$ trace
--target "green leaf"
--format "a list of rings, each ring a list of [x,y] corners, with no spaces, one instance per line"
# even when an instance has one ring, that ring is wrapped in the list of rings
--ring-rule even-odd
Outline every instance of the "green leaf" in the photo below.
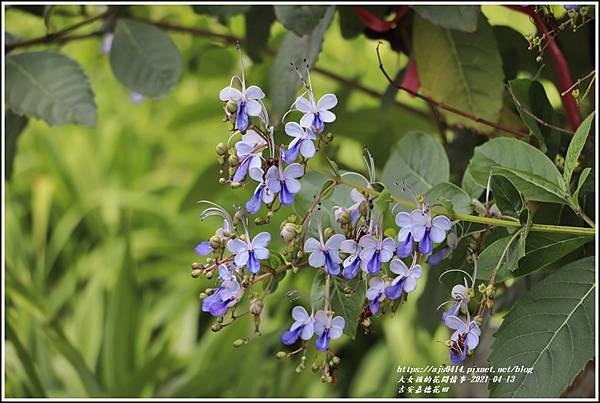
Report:
[[[345,320],[344,333],[352,338],[355,337],[358,324],[358,320],[363,308],[366,292],[366,282],[357,278],[351,280],[347,280],[334,276],[330,276],[330,294],[331,308],[334,312],[334,316],[342,316]],[[323,270],[319,270],[314,277],[311,292],[311,300],[316,309],[323,309],[325,301],[325,293],[326,275]],[[350,294],[346,295],[345,290],[352,290]]]
[[[17,143],[19,136],[28,124],[28,120],[27,117],[16,115],[8,109],[5,112],[5,162],[4,160],[5,168],[5,176],[7,179],[11,177],[12,173],[13,163],[15,155]]]
[[[547,398],[558,398],[584,366],[595,355],[595,322],[594,299],[595,282],[594,257],[589,257],[571,263],[550,275],[534,286],[528,293],[521,297],[507,315],[495,336],[489,361],[495,368],[516,366],[532,368],[532,373],[516,372],[516,382],[507,382],[490,383],[490,397]]]
[[[339,26],[341,35],[345,39],[350,39],[354,38],[358,36],[365,30],[365,26],[359,17],[355,14],[354,6],[346,5],[338,5],[337,8],[339,16]]]
[[[280,46],[276,55],[270,71],[270,78],[269,87],[271,96],[272,106],[271,115],[274,122],[278,122],[294,101],[294,97],[300,85],[300,80],[296,73],[290,65],[290,63],[300,66],[304,64],[304,58],[310,66],[314,66],[321,48],[325,32],[331,23],[335,12],[335,6],[329,6],[325,14],[311,34],[299,37],[292,32],[288,32],[285,36]]]
[[[136,284],[134,263],[131,253],[129,235],[127,235],[123,258],[116,283],[109,297],[106,315],[102,353],[104,382],[110,394],[120,392],[127,387],[127,379],[138,367],[135,348],[138,330],[138,326],[140,315],[140,298]]]
[[[471,214],[472,210],[471,201],[471,197],[464,190],[453,184],[448,182],[443,182],[436,185],[428,191],[425,195],[431,204],[433,204],[437,201],[448,200],[451,204],[453,212],[468,214]]]
[[[77,62],[60,53],[48,51],[32,52],[13,54],[6,57],[6,98],[7,106],[18,115],[26,115],[42,119],[50,125],[62,125],[68,123],[75,123],[87,126],[96,126],[96,106],[93,93],[88,78]]]
[[[517,79],[509,81],[510,90],[514,96],[515,106],[522,120],[537,140],[543,153],[547,151],[546,142],[552,132],[552,129],[544,125],[537,120],[532,115],[547,123],[552,124],[554,111],[542,84],[537,81],[533,81],[526,79]]]
[[[587,243],[593,241],[593,237],[577,235],[536,232],[528,235],[526,242],[526,255],[519,263],[519,268],[513,271],[513,275],[518,276],[523,276],[545,268]]]
[[[502,282],[511,276],[510,272],[516,268],[519,258],[522,257],[522,250],[517,239],[519,236],[519,231],[516,231],[509,236],[504,237],[497,240],[485,248],[479,256],[478,261],[477,279],[488,280],[494,271],[496,270],[495,282]]]
[[[492,175],[491,186],[491,191],[495,202],[500,211],[504,214],[517,218],[524,206],[524,202],[521,195],[512,183],[506,176],[499,174]]]
[[[565,159],[563,177],[567,188],[570,188],[570,183],[572,175],[581,153],[584,147],[596,112],[592,112],[580,125],[572,138],[567,151]]]
[[[13,344],[23,367],[27,371],[28,381],[31,385],[31,390],[33,397],[37,398],[48,397],[45,391],[34,362],[29,352],[20,340],[18,335],[13,326],[9,316],[7,316],[5,324],[6,328],[6,341]]]
[[[391,154],[384,167],[382,175],[382,181],[394,196],[399,196],[403,194],[401,187],[403,183],[417,193],[424,194],[438,184],[449,181],[449,162],[441,144],[428,134],[417,132],[409,132],[400,139],[394,147]]]
[[[464,171],[463,177],[461,183],[461,187],[471,198],[475,199],[479,199],[482,193],[486,188],[486,187],[478,184],[473,178],[471,173],[468,169]]]
[[[476,32],[470,33],[447,29],[434,25],[422,18],[415,16],[413,31],[413,48],[422,92],[438,101],[443,102],[463,111],[497,122],[502,106],[502,96],[504,88],[502,62],[493,33],[486,19],[481,14]],[[491,128],[454,114],[446,114],[449,124],[460,124],[477,129],[482,132],[490,132]]]
[[[584,168],[581,173],[578,180],[578,184],[576,190],[573,194],[573,201],[574,201],[576,205],[580,205],[578,200],[579,194],[585,183],[587,178],[591,172],[591,168],[587,167],[589,168]]]
[[[414,5],[410,7],[416,11],[419,16],[427,20],[431,23],[440,27],[474,33],[477,29],[480,6],[462,5],[452,5],[436,6],[428,5],[418,6]]]
[[[393,202],[393,200],[390,193],[387,188],[384,187],[384,188],[380,193],[378,197],[374,200],[374,204],[378,210],[379,212],[384,213],[388,211],[389,204]]]
[[[540,65],[536,62],[534,53],[528,50],[528,43],[523,34],[507,26],[499,25],[494,25],[492,28],[502,57],[504,74],[506,79],[509,80],[516,78],[519,71],[525,71],[533,75],[540,69]]]
[[[181,58],[178,50],[168,35],[155,26],[140,22],[126,19],[119,19],[117,25],[110,53],[110,60],[112,69],[115,76],[123,85],[136,92],[148,97],[158,97],[167,93],[178,82],[181,72]]]
[[[542,177],[515,169],[497,166],[493,168],[492,171],[493,175],[502,174],[511,180],[511,181],[524,196],[528,200],[533,200],[560,203],[564,203],[568,202],[567,196],[561,188]]]
[[[275,5],[274,8],[275,14],[277,18],[287,29],[292,31],[299,36],[305,35],[311,33],[326,13],[328,6],[302,5]]]
[[[245,50],[253,61],[258,62],[262,62],[262,54],[268,43],[271,27],[275,19],[274,11],[272,6],[260,5],[253,5],[245,15]]]
[[[504,174],[523,195],[526,200],[533,200],[560,203],[564,202],[564,184],[559,171],[550,159],[538,149],[522,141],[510,138],[495,138],[477,147],[467,169],[474,182],[485,188],[492,171]]]

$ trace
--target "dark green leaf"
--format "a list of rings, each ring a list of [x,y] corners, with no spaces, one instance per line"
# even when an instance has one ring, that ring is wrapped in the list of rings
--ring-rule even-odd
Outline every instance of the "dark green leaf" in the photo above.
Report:
[[[18,335],[14,329],[9,316],[8,315],[5,323],[6,329],[6,341],[12,343],[14,346],[18,356],[24,368],[27,372],[28,380],[31,384],[33,397],[38,398],[42,398],[47,396],[37,370],[34,362],[29,352],[20,340]]]
[[[480,14],[477,31],[472,33],[446,29],[432,24],[419,16],[415,16],[413,31],[413,48],[422,92],[436,100],[473,114],[497,122],[502,105],[502,96],[504,87],[502,65],[495,38],[486,19]],[[474,128],[482,132],[489,132],[491,128],[454,114],[446,114],[448,122],[452,124],[460,124]]]
[[[542,84],[537,81],[533,81],[526,79],[517,79],[509,82],[510,90],[514,96],[514,100],[516,108],[523,121],[535,137],[539,144],[542,151],[547,152],[546,142],[552,132],[552,129],[542,124],[539,120],[552,125],[554,111]]]
[[[511,181],[524,196],[528,200],[534,200],[558,203],[564,203],[568,202],[567,196],[562,189],[540,176],[516,169],[497,166],[493,168],[491,172],[495,175],[500,173],[510,179]]]
[[[492,27],[502,58],[504,75],[507,80],[515,79],[519,71],[525,71],[534,75],[541,66],[536,62],[534,53],[527,49],[529,45],[523,34],[507,26],[500,25],[496,25]]]
[[[316,26],[317,26],[327,10],[327,6],[305,5],[275,5],[274,8],[275,14],[277,18],[287,29],[292,31],[299,36],[310,34]]]
[[[578,205],[578,198],[579,194],[585,183],[587,178],[591,172],[591,168],[587,167],[589,168],[584,168],[581,173],[578,180],[578,184],[576,190],[573,194],[573,198],[574,202]]]
[[[491,185],[491,191],[495,202],[500,211],[504,214],[517,218],[522,209],[523,209],[524,203],[523,199],[521,195],[512,183],[506,176],[499,174],[492,176]]]
[[[158,97],[167,93],[178,82],[181,72],[181,60],[179,52],[169,36],[155,26],[136,21],[125,19],[119,19],[111,48],[110,57],[111,66],[114,74],[121,83],[136,92],[148,97]]]
[[[445,28],[458,30],[468,32],[474,32],[477,30],[480,5],[446,5],[442,6],[436,5],[426,5],[418,6],[414,5],[410,7],[415,10],[419,15],[433,24]]]
[[[595,271],[595,262],[593,256],[573,262],[547,277],[537,284],[526,294],[520,298],[505,318],[496,335],[489,361],[495,368],[504,367],[521,366],[532,369],[532,373],[516,372],[516,382],[502,382],[490,383],[490,397],[516,398],[558,398],[584,366],[595,355],[595,313],[594,309]]]
[[[538,270],[544,269],[561,258],[572,252],[588,242],[593,241],[593,237],[588,236],[535,232],[531,232],[527,238],[526,243],[526,255],[519,263],[519,268],[513,271],[513,275],[518,276],[523,276]]]
[[[304,65],[304,58],[310,66],[314,66],[321,48],[325,32],[331,23],[335,10],[335,6],[329,6],[325,14],[311,34],[299,37],[292,32],[288,32],[285,36],[272,65],[270,72],[270,82],[269,86],[270,90],[272,105],[271,113],[273,122],[278,122],[294,101],[294,97],[300,85],[300,80],[290,63],[300,66]]]
[[[348,5],[338,5],[337,8],[339,15],[339,25],[341,34],[344,39],[350,39],[354,38],[358,36],[365,30],[365,26],[359,17],[355,14],[354,6]]]
[[[17,115],[7,109],[5,113],[5,129],[4,133],[5,137],[5,176],[7,179],[11,177],[12,173],[13,163],[16,151],[17,142],[20,134],[28,124],[28,120],[26,117]]]
[[[573,171],[578,161],[580,155],[584,147],[596,112],[592,112],[579,126],[571,140],[565,157],[564,170],[564,181],[567,187],[570,188],[570,183]]]
[[[485,248],[478,258],[478,264],[477,279],[488,280],[494,271],[496,271],[495,282],[500,282],[505,280],[511,276],[510,272],[517,267],[518,259],[522,256],[521,252],[522,250],[519,244],[519,229],[509,236],[504,237],[497,240]]]
[[[245,39],[245,47],[246,51],[253,61],[258,62],[262,62],[262,54],[268,43],[271,27],[275,19],[274,11],[272,6],[262,5],[253,5],[245,15],[245,24],[246,28]]]
[[[336,316],[342,316],[345,320],[344,333],[352,338],[355,337],[359,319],[365,300],[366,288],[365,281],[357,278],[353,280],[347,280],[335,276],[331,276],[330,281],[330,294],[331,308]],[[311,293],[311,300],[316,309],[323,309],[325,301],[325,292],[326,276],[323,270],[319,270],[315,275],[312,286]],[[345,291],[351,291],[347,294]]]
[[[452,211],[449,212],[454,212],[467,214],[471,214],[472,210],[471,202],[471,198],[464,190],[449,182],[443,182],[436,185],[428,191],[425,195],[427,199],[431,204],[435,204],[438,201],[446,200],[451,203]]]
[[[401,187],[405,185],[418,193],[424,194],[436,185],[449,180],[449,163],[441,144],[428,134],[417,132],[410,132],[405,135],[395,144],[390,157],[387,161],[383,170],[382,177],[383,182],[393,195],[398,196],[403,194]]]
[[[6,101],[9,108],[17,114],[31,116],[45,120],[50,125],[62,125],[68,123],[75,123],[87,126],[96,126],[96,106],[93,93],[87,76],[77,63],[68,57],[57,52],[43,51],[12,54],[6,57]]]

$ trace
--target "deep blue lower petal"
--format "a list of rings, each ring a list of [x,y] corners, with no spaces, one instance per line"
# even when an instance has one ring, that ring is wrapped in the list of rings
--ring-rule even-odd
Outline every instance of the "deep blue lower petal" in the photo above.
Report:
[[[448,256],[450,248],[448,247],[444,247],[435,253],[430,256],[429,257],[426,261],[430,266],[433,266],[439,264],[444,259]]]
[[[250,251],[248,257],[247,266],[250,272],[254,274],[258,273],[260,269],[260,263],[258,259],[255,256],[253,251]]]
[[[423,237],[419,243],[419,250],[422,254],[426,255],[430,253],[432,250],[432,243],[429,230],[426,230],[426,231]]]
[[[369,304],[369,307],[372,315],[374,315],[378,312],[380,305],[379,297],[376,298],[376,299]]]
[[[318,351],[325,351],[329,349],[330,339],[329,335],[329,331],[327,328],[317,339],[315,344]]]
[[[465,360],[467,355],[468,349],[465,345],[460,352],[453,349],[450,350],[450,358],[452,362],[456,364],[461,363]]]
[[[400,243],[397,248],[397,253],[398,257],[403,258],[407,257],[411,255],[413,251],[413,239],[411,234],[409,231],[409,233],[403,242]]]
[[[259,211],[262,205],[262,195],[265,188],[265,184],[258,186],[254,193],[253,197],[246,203],[246,209],[250,214],[254,214]]]
[[[284,205],[291,205],[293,202],[293,194],[291,193],[287,190],[287,186],[285,185],[285,181],[281,181],[280,200],[281,204]]]
[[[246,106],[244,102],[241,102],[238,106],[238,108],[236,118],[236,128],[242,132],[246,131],[246,128],[247,130],[249,124],[249,120],[248,116],[246,112]]]
[[[380,255],[379,251],[375,251],[375,252],[372,257],[367,264],[367,268],[368,272],[372,275],[374,275],[380,271],[381,265]]]
[[[329,253],[330,252],[324,252],[326,265],[326,270],[329,274],[334,275],[338,275],[340,272],[340,266],[334,262]]]
[[[387,298],[391,300],[395,300],[399,298],[401,295],[403,291],[403,287],[404,279],[401,279],[397,284],[393,285],[390,286],[385,289],[385,294]]]
[[[343,276],[347,279],[351,279],[355,278],[358,273],[358,271],[360,264],[360,259],[356,258],[350,265],[344,268],[343,272]]]
[[[292,147],[287,149],[284,153],[282,158],[284,162],[288,164],[293,162],[297,159],[298,155],[300,149],[301,141],[297,141]]]
[[[315,133],[321,133],[324,129],[324,123],[320,118],[319,114],[315,112],[313,122],[312,121],[312,126],[314,129]]]
[[[291,345],[295,343],[299,338],[301,334],[303,327],[302,325],[295,330],[293,331],[287,331],[283,332],[280,338],[281,343],[285,345]]]
[[[251,158],[246,157],[244,158],[243,158],[232,179],[233,182],[241,182],[246,176],[248,171],[249,165]]]

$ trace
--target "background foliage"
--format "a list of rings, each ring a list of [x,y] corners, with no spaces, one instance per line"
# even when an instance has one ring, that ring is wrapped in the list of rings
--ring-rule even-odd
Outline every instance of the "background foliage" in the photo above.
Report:
[[[570,137],[538,123],[521,110],[525,106],[557,127],[568,127],[551,63],[538,63],[523,35],[537,31],[527,16],[497,5],[463,9],[417,6],[391,32],[368,29],[350,6],[301,6],[294,10],[282,6],[133,6],[120,11],[119,17],[95,21],[93,29],[115,31],[111,54],[102,54],[98,34],[61,44],[14,50],[8,54],[5,122],[6,158],[6,396],[315,397],[396,397],[396,365],[440,365],[447,362],[446,333],[433,311],[448,296],[448,285],[437,282],[440,271],[463,263],[465,252],[457,250],[444,267],[427,268],[426,280],[394,316],[375,322],[370,336],[358,329],[355,341],[345,336],[335,344],[342,361],[336,385],[323,384],[309,370],[297,375],[293,364],[275,359],[281,330],[286,327],[291,305],[284,293],[285,289],[311,289],[314,271],[285,276],[276,292],[267,299],[260,336],[238,350],[231,343],[253,329],[249,317],[216,334],[210,331],[211,317],[199,313],[198,294],[213,282],[188,276],[195,243],[212,235],[216,222],[199,222],[197,200],[207,198],[226,206],[248,200],[251,189],[233,191],[219,183],[214,146],[226,138],[218,92],[238,69],[238,56],[230,37],[246,38],[247,77],[267,91],[275,120],[284,113],[299,83],[288,62],[308,59],[313,68],[313,85],[320,93],[334,92],[340,101],[332,131],[336,138],[325,153],[343,169],[362,170],[362,147],[367,146],[392,194],[400,191],[388,185],[415,166],[427,181],[420,183],[408,174],[404,179],[418,192],[447,197],[456,212],[472,213],[471,197],[480,198],[493,163],[506,167],[494,180],[493,196],[502,212],[521,220],[524,208],[535,223],[586,226],[567,206],[577,203],[593,219],[594,181],[593,148],[587,147],[577,168],[567,159],[564,177],[554,163],[556,154],[565,156]],[[503,282],[485,338],[470,365],[487,365],[487,359],[506,358],[499,346],[490,357],[492,335],[519,296],[525,295],[506,322],[518,322],[517,313],[560,282],[565,261],[573,272],[593,282],[593,247],[589,237],[531,232],[520,237],[515,264],[504,263],[495,281]],[[413,54],[424,94],[530,135],[525,140],[539,149],[513,139],[487,139],[504,133],[445,112],[437,121],[427,104],[389,86],[379,70],[375,47],[378,39],[386,40],[382,61],[402,79]],[[6,10],[6,44],[59,31],[83,18],[79,5],[14,7]],[[593,22],[572,33],[568,28],[557,37],[577,80],[594,69]],[[500,228],[493,231],[480,262],[480,279],[486,280],[512,235]],[[573,351],[576,360],[556,383],[558,396],[591,356],[587,351]],[[587,316],[594,305],[586,299],[593,288],[571,289],[564,298],[583,298]],[[527,385],[518,390],[490,390],[498,396],[540,394]],[[488,395],[485,388],[455,388],[454,395]],[[581,197],[570,197],[571,174],[581,185]],[[391,13],[386,7],[374,6],[368,12],[380,18]],[[579,106],[585,117],[594,107],[590,96]],[[283,211],[265,229],[277,234]],[[87,17],[107,11],[99,6],[85,6]],[[573,326],[582,332],[587,325],[579,315]],[[545,181],[542,185],[516,170],[524,170]],[[515,105],[504,85],[509,84],[520,103]],[[515,336],[505,327],[498,338]],[[195,32],[178,31],[175,26],[193,27]],[[427,155],[410,153],[411,149],[427,150]],[[533,168],[522,166],[534,158]],[[406,36],[412,27],[412,43]]]

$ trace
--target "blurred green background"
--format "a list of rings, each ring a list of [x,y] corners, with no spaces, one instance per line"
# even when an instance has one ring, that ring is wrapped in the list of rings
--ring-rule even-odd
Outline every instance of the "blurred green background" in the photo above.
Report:
[[[60,50],[78,61],[90,78],[98,107],[98,125],[93,130],[73,125],[53,127],[32,119],[19,139],[12,177],[6,183],[6,288],[7,292],[6,396],[80,397],[94,395],[158,397],[396,397],[397,365],[439,365],[447,362],[446,331],[440,327],[433,336],[421,325],[415,302],[424,288],[423,283],[393,317],[375,321],[370,336],[359,330],[356,341],[343,337],[332,345],[343,361],[335,385],[324,384],[309,370],[314,356],[308,355],[307,371],[295,373],[297,362],[276,359],[280,332],[289,325],[291,303],[284,292],[291,289],[309,290],[314,270],[287,276],[274,294],[267,298],[259,337],[236,350],[231,342],[252,333],[253,325],[249,316],[218,333],[209,331],[214,318],[200,312],[199,293],[214,282],[190,277],[190,264],[198,258],[193,249],[198,241],[208,239],[221,223],[217,218],[200,222],[198,199],[210,199],[228,208],[249,198],[252,189],[233,190],[219,183],[215,144],[227,140],[227,125],[222,122],[223,112],[217,93],[239,69],[237,50],[213,39],[181,33],[169,33],[183,56],[184,71],[178,85],[164,98],[132,103],[129,91],[112,76],[108,56],[99,53],[100,38],[69,42]],[[419,115],[394,106],[381,107],[381,100],[313,72],[313,85],[317,93],[336,92],[340,101],[335,111],[339,119],[331,126],[335,139],[326,152],[344,168],[362,170],[362,145],[368,146],[381,170],[393,143],[409,130],[437,131],[426,106],[403,93],[395,98],[425,112]],[[376,41],[360,37],[344,40],[335,20],[327,32],[317,66],[358,82],[382,95],[388,86],[379,71],[375,51]],[[131,6],[133,15],[244,37],[244,16],[233,16],[225,27],[212,17],[194,14],[189,6]],[[46,33],[38,17],[16,10],[6,11],[6,30],[29,39]],[[483,11],[494,25],[508,25],[524,33],[534,33],[534,27],[524,16],[496,6],[483,6]],[[246,79],[269,93],[268,78],[272,55],[255,65],[246,60]],[[383,61],[394,71],[406,65],[406,58],[386,50]],[[269,47],[276,50],[286,30],[277,22],[272,27]],[[282,211],[266,229],[278,234],[278,224],[290,211]],[[54,15],[51,22],[59,27],[71,24],[69,17]],[[559,106],[558,92],[546,81],[550,101]],[[469,395],[486,394],[484,385]],[[96,6],[89,6],[90,13],[102,11]],[[484,342],[480,354],[488,356]]]

